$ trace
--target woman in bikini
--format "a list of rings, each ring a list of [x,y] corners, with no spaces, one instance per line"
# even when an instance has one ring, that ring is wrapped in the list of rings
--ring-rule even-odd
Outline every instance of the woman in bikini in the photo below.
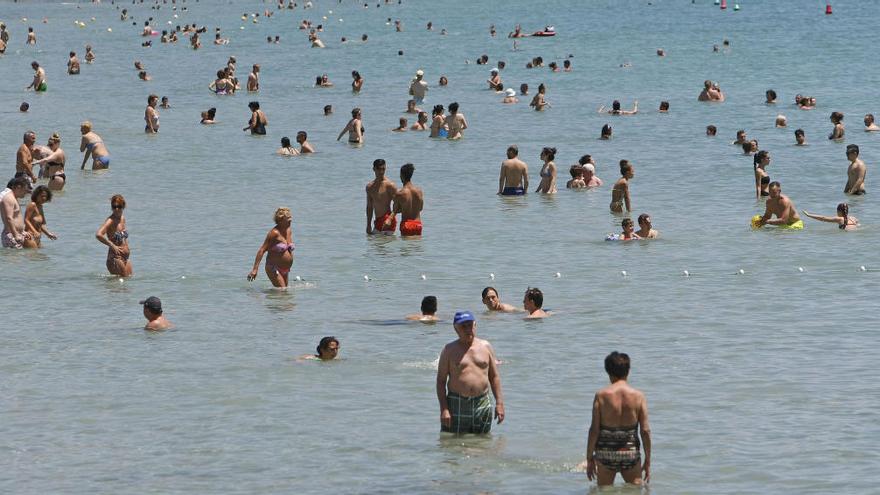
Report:
[[[83,170],[90,155],[93,159],[93,170],[105,169],[109,167],[110,160],[109,153],[106,148],[101,137],[92,130],[92,124],[88,121],[81,123],[81,131],[82,137],[80,151],[85,152],[80,170]]]
[[[360,108],[354,108],[351,113],[352,117],[337,137],[338,142],[344,134],[348,131],[348,142],[351,144],[363,144],[363,137],[364,129],[361,120],[362,116]]]
[[[540,84],[538,88],[538,92],[534,96],[530,104],[530,106],[534,108],[535,111],[543,111],[548,104],[546,103],[545,96],[546,88],[544,84]]]
[[[43,209],[44,204],[51,201],[52,193],[47,186],[41,185],[36,187],[31,195],[31,201],[27,206],[24,219],[26,231],[30,234],[30,238],[23,241],[23,248],[39,248],[41,245],[41,239],[42,233],[54,241],[58,237],[46,228],[46,221]]]
[[[154,94],[148,95],[148,104],[145,110],[144,121],[145,119],[145,133],[151,134],[158,133],[159,127],[159,114],[156,108],[159,101],[159,96]]]
[[[43,177],[48,179],[48,189],[54,191],[58,191],[62,190],[66,182],[66,176],[64,172],[66,157],[64,151],[60,147],[61,139],[59,133],[53,133],[47,143],[50,153],[46,156],[34,162],[35,165],[39,164],[45,166]]]
[[[251,101],[248,106],[252,113],[249,123],[243,130],[244,131],[250,130],[252,135],[266,135],[266,126],[268,122],[266,115],[260,108],[260,104],[256,101]]]
[[[757,152],[754,158],[754,168],[756,195],[756,199],[769,196],[769,191],[770,177],[765,168],[770,164],[770,157],[769,152],[765,150],[762,150]]]
[[[288,286],[288,277],[293,261],[293,252],[295,248],[292,238],[292,231],[291,227],[292,217],[290,209],[282,207],[275,211],[274,218],[276,225],[269,231],[257,252],[253,268],[247,277],[249,281],[253,281],[257,276],[259,266],[264,254],[267,254],[265,266],[265,272],[274,287],[284,288]]]
[[[430,128],[430,137],[435,138],[439,137],[444,139],[448,134],[448,130],[445,119],[445,110],[443,105],[434,105],[432,112],[432,122]]]
[[[352,71],[352,76],[353,80],[351,85],[353,93],[358,93],[360,92],[364,82],[364,80],[361,76],[358,71]]]
[[[126,230],[126,222],[123,214],[126,204],[124,197],[118,194],[111,197],[112,214],[108,217],[96,233],[97,240],[108,247],[106,266],[111,275],[122,277],[128,277],[132,275],[132,265],[130,261],[130,250],[128,242],[129,235]]]
[[[810,218],[824,222],[837,223],[840,230],[854,230],[859,226],[859,222],[857,218],[849,215],[849,207],[847,203],[841,203],[837,205],[836,215],[832,217],[813,214],[803,210],[804,215]]]
[[[550,194],[555,194],[557,191],[556,183],[557,177],[557,167],[553,161],[555,157],[556,148],[544,147],[541,153],[540,158],[544,163],[540,172],[541,181],[535,192]]]
[[[843,140],[845,135],[844,126],[842,122],[844,115],[839,112],[833,112],[830,117],[831,122],[834,124],[833,130],[829,136],[829,140]]]
[[[620,160],[620,169],[621,177],[614,185],[612,191],[612,198],[610,206],[610,210],[615,213],[622,213],[625,207],[627,212],[631,212],[631,206],[629,190],[629,182],[634,176],[634,167],[626,160]]]

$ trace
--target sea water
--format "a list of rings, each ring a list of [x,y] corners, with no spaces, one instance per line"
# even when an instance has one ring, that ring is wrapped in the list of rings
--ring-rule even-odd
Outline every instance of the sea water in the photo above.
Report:
[[[313,7],[242,22],[240,15],[274,8],[273,2],[186,2],[188,12],[123,3],[133,19],[121,23],[115,4],[41,2],[0,4],[12,38],[0,64],[1,149],[8,177],[24,130],[34,129],[41,144],[56,130],[66,151],[68,185],[45,208],[49,228],[60,236],[39,251],[0,251],[0,492],[17,493],[584,493],[590,485],[574,468],[584,457],[593,393],[608,382],[601,361],[613,349],[631,354],[631,383],[648,395],[653,436],[652,491],[659,493],[869,493],[876,490],[877,374],[878,209],[872,177],[880,156],[880,136],[862,132],[861,116],[876,112],[875,2],[839,1],[826,17],[823,2],[743,1],[739,12],[719,10],[710,0],[492,2],[407,0],[401,5],[316,0]],[[477,334],[491,341],[499,355],[507,416],[489,437],[443,438],[435,389],[435,361],[443,345],[456,337],[449,319],[459,308],[477,311]],[[392,179],[404,162],[415,163],[414,182],[425,190],[424,235],[420,240],[365,236],[364,190],[374,158],[385,158]],[[773,156],[768,172],[800,209],[831,215],[843,200],[864,225],[853,233],[806,219],[803,232],[750,231],[749,218],[764,208],[755,198],[752,159],[730,144],[742,128]],[[428,139],[426,133],[390,133],[406,106],[408,81],[421,68],[431,88],[423,108],[458,101],[470,125],[460,143]],[[262,271],[253,284],[245,278],[278,206],[291,207],[296,248],[291,290],[273,290]],[[509,144],[517,144],[536,188],[542,146],[556,147],[560,192],[554,196],[497,197],[497,171]],[[619,231],[621,217],[609,213],[610,190],[621,158],[634,163],[633,214],[650,213],[662,239],[629,244],[604,242],[606,234]],[[125,195],[134,277],[123,281],[106,274],[105,248],[93,238],[116,192]],[[526,287],[540,287],[554,316],[541,322],[481,312],[480,291],[489,284],[499,289],[502,300],[519,306]],[[484,81],[499,59],[508,62],[501,75],[507,86],[546,84],[551,109],[537,114],[526,103],[504,106]],[[215,97],[206,87],[233,54],[243,83],[252,63],[262,65],[260,93]],[[197,52],[186,41],[141,48],[143,21],[152,16],[158,30],[194,22],[209,27]],[[79,125],[88,118],[113,156],[110,171],[80,173]],[[847,143],[859,144],[869,170],[866,197],[844,197]],[[569,165],[589,152],[605,185],[592,191],[565,191]],[[145,334],[139,299],[159,295],[175,330]],[[359,149],[334,140],[354,106],[363,109],[366,144]],[[157,136],[143,134],[143,111],[150,93],[171,98]],[[273,156],[282,136],[293,136],[305,129],[318,153],[292,158]],[[340,360],[328,363],[296,361],[327,334],[341,340]],[[426,294],[438,296],[442,322],[432,325],[402,323]],[[250,100],[258,100],[269,119],[267,137],[245,134]],[[614,99],[639,102],[639,115],[615,118],[595,111]],[[298,24],[304,17],[324,26],[324,50],[311,49]],[[46,68],[49,90],[44,95],[25,92],[34,59]],[[728,100],[720,105],[695,101],[705,79],[718,81]],[[535,56],[560,63],[571,54],[571,74],[524,67]],[[556,38],[506,39],[517,22],[526,33],[554,24]],[[846,142],[828,142],[831,111],[845,113]],[[817,97],[817,109],[801,112],[791,103],[796,92]],[[83,61],[80,76],[64,74],[70,49]],[[218,125],[199,126],[199,112],[216,106]],[[366,79],[361,95],[349,92],[351,69]],[[154,80],[138,81],[133,61],[141,59]],[[336,87],[313,89],[315,76],[326,72]],[[226,46],[211,45],[215,25],[232,41]],[[805,129],[809,147],[794,147],[795,128]],[[612,141],[597,140],[604,123],[615,127]],[[24,45],[28,25],[35,26],[38,44]],[[780,95],[777,106],[763,104],[769,87]],[[84,64],[84,45],[94,46],[95,64]],[[788,116],[788,129],[772,127],[778,113]],[[669,114],[656,113],[660,100],[670,101]],[[707,124],[718,126],[718,137],[705,137]],[[30,101],[31,112],[17,113],[20,101]],[[399,34],[386,18],[402,20]],[[485,52],[489,66],[472,63]]]

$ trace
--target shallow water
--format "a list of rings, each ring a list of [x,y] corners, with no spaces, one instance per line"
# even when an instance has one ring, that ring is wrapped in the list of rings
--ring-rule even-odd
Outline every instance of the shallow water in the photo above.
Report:
[[[607,382],[601,359],[614,349],[633,356],[632,383],[647,392],[654,436],[653,491],[660,493],[869,493],[875,489],[878,387],[875,381],[878,208],[873,199],[873,167],[880,155],[879,137],[861,132],[861,116],[875,109],[877,74],[871,37],[880,6],[872,2],[835,2],[832,17],[800,2],[742,2],[743,11],[721,11],[706,1],[505,2],[504,7],[454,0],[367,8],[319,1],[312,11],[282,12],[255,25],[237,18],[265,4],[237,1],[189,3],[186,15],[126,5],[139,26],[147,16],[209,26],[202,51],[180,44],[140,48],[140,27],[119,21],[114,5],[0,4],[13,38],[0,64],[0,111],[5,124],[0,143],[9,170],[23,130],[35,129],[40,143],[57,130],[68,155],[68,186],[45,208],[50,226],[61,238],[38,252],[0,251],[0,375],[0,491],[16,493],[344,492],[455,493],[584,493],[589,484],[572,468],[583,459],[592,393]],[[478,331],[499,353],[508,419],[487,438],[444,439],[439,434],[433,365],[442,346],[455,337],[449,320],[456,309],[480,310],[479,292],[493,284],[508,303],[518,304],[526,286],[540,286],[554,317],[527,323],[514,316],[478,314]],[[426,191],[425,236],[418,240],[364,237],[363,190],[375,158],[388,160],[390,176],[407,160],[416,164],[414,181]],[[751,159],[729,144],[742,127],[773,155],[769,173],[800,208],[830,215],[842,200],[865,225],[851,234],[811,220],[803,232],[749,231],[748,219],[764,207],[755,201]],[[562,190],[554,197],[498,198],[497,168],[511,142],[518,144],[536,187],[540,147],[556,146],[561,189],[569,166],[583,153],[593,154],[605,186],[589,193]],[[423,134],[389,132],[405,107],[407,80],[422,67],[431,86],[426,107],[458,101],[471,126],[461,142],[432,141]],[[293,273],[305,279],[286,292],[273,290],[262,273],[255,284],[244,279],[278,205],[292,207],[297,248]],[[627,245],[602,241],[621,222],[606,210],[619,159],[634,163],[633,213],[649,212],[663,239]],[[125,194],[135,276],[123,283],[105,274],[105,249],[93,239],[115,193]],[[483,90],[488,71],[499,58],[509,62],[501,77],[511,85],[547,83],[551,110],[538,114]],[[847,143],[858,143],[870,171],[865,197],[845,198],[845,143],[828,143],[829,113],[846,113]],[[230,54],[237,56],[240,80],[253,62],[263,65],[260,96],[213,97],[205,88]],[[87,118],[102,135],[114,160],[106,173],[79,173],[78,123]],[[145,335],[138,299],[159,295],[177,330]],[[334,140],[354,105],[363,108],[367,145],[357,150]],[[281,136],[292,136],[307,129],[318,154],[288,159],[273,156]],[[399,322],[428,294],[438,295],[443,322],[432,326]],[[296,362],[326,334],[341,339],[341,359],[335,363]],[[170,96],[157,137],[141,133],[147,94]],[[75,78],[64,75],[67,51],[92,43],[98,59]],[[258,99],[269,117],[268,137],[243,134],[249,100]],[[296,23],[326,15],[325,50],[310,50]],[[560,34],[554,39],[522,39],[516,52],[505,35],[517,21],[529,32],[552,22]],[[641,102],[639,116],[611,118],[594,112],[614,99]],[[695,97],[706,78],[719,81],[729,100],[721,105],[698,104]],[[534,55],[557,61],[573,53],[573,73],[523,68]],[[34,58],[47,68],[49,92],[25,94]],[[809,113],[790,105],[795,92],[816,96],[820,106]],[[40,44],[24,48],[26,22],[46,15],[49,25],[34,23]],[[366,80],[361,96],[348,92],[350,70],[359,70]],[[218,126],[198,126],[199,111],[216,106]],[[213,26],[222,26],[230,46],[210,46]],[[154,81],[138,82],[132,63],[142,59]],[[337,87],[313,89],[314,76],[327,72]],[[810,147],[795,148],[792,132],[804,128]],[[596,140],[605,121],[614,125],[614,140]],[[776,89],[780,105],[764,106],[764,90]],[[776,113],[788,115],[789,129],[773,129]],[[384,24],[388,16],[403,19],[403,34]],[[463,64],[486,52],[493,65]],[[338,44],[367,32],[368,44]],[[660,99],[670,100],[670,114],[656,114]],[[720,129],[716,139],[703,136],[710,122]],[[22,99],[33,105],[28,115],[15,111]],[[267,45],[264,37],[279,34],[283,44]],[[435,86],[441,73],[451,80],[446,89]],[[731,50],[711,52],[726,37]],[[334,105],[334,116],[321,116],[325,103]],[[501,36],[488,38],[492,22]]]

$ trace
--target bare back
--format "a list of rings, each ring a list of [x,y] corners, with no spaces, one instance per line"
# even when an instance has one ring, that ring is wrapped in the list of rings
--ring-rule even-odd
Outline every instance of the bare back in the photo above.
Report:
[[[599,412],[601,427],[616,427],[631,426],[641,422],[643,407],[646,411],[645,400],[643,393],[630,386],[624,380],[620,380],[598,391],[595,398]],[[647,429],[647,425],[643,425],[643,429]]]
[[[423,205],[423,191],[409,182],[396,192],[394,199],[394,209],[395,213],[400,213],[402,221],[414,219],[420,219],[420,215]]]

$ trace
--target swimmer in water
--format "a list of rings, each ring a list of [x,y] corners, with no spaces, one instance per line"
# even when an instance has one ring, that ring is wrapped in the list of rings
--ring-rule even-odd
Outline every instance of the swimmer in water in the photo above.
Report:
[[[22,244],[24,248],[39,248],[41,245],[41,238],[44,233],[49,239],[56,240],[57,236],[47,229],[46,225],[47,223],[43,208],[44,204],[50,202],[52,198],[52,193],[46,185],[40,185],[35,188],[31,195],[31,201],[27,206],[24,218],[26,232],[30,234],[29,238],[25,238]]]
[[[716,136],[717,132],[717,127],[713,125],[708,125],[706,128],[706,135],[712,137]]]
[[[603,185],[603,181],[595,175],[595,163],[591,156],[592,155],[583,155],[578,162],[582,169],[583,177],[587,188],[594,188]]]
[[[80,63],[74,51],[70,51],[69,54],[69,58],[67,66],[69,75],[78,75],[80,72]]]
[[[145,133],[152,134],[158,133],[159,129],[159,114],[156,108],[159,101],[159,96],[154,94],[148,95],[148,104],[145,110],[144,119],[146,123],[145,128]]]
[[[582,166],[578,164],[570,166],[570,174],[572,178],[566,183],[566,189],[579,189],[587,187],[586,183],[584,179],[584,171]]]
[[[417,114],[423,110],[419,108],[416,105],[416,100],[412,99],[411,99],[407,101],[407,107],[404,113],[411,114]]]
[[[516,96],[516,91],[512,88],[506,88],[505,95],[502,100],[502,104],[514,104],[519,102]]]
[[[873,114],[866,114],[864,118],[865,132],[871,132],[880,131],[880,127],[874,121],[875,119]]]
[[[734,142],[732,142],[732,144],[737,146],[741,146],[745,143],[748,142],[747,139],[746,131],[744,130],[738,130],[736,134],[736,138]]]
[[[162,331],[173,327],[173,324],[164,317],[161,301],[158,297],[152,296],[146,299],[138,302],[143,306],[143,315],[148,321],[144,329],[148,331]]]
[[[215,117],[216,115],[216,108],[212,107],[206,111],[201,112],[201,119],[200,124],[205,125],[211,125],[216,123]]]
[[[763,197],[769,196],[769,192],[768,187],[771,181],[769,175],[766,170],[766,167],[771,163],[769,151],[761,150],[756,153],[754,157],[753,164],[755,181],[756,199]]]
[[[800,129],[795,130],[794,133],[796,141],[796,145],[799,146],[803,146],[807,145],[806,141],[805,140],[805,134],[804,130],[799,128]]]
[[[646,213],[642,213],[637,220],[640,228],[635,234],[641,239],[655,239],[659,237],[659,232],[652,228],[651,216]]]
[[[443,105],[434,105],[432,112],[431,132],[429,137],[436,138],[434,137],[439,137],[443,138],[448,136],[448,127],[446,123],[446,119],[444,113],[444,109]]]
[[[829,136],[829,140],[841,141],[844,138],[845,132],[844,126],[842,122],[844,115],[839,112],[832,112],[830,119],[834,126],[832,131]]]
[[[632,115],[638,113],[638,102],[639,101],[635,100],[632,110],[622,110],[620,102],[618,100],[614,100],[610,109],[603,105],[596,111],[599,113],[605,113],[613,115]]]
[[[282,156],[295,156],[300,154],[298,150],[292,146],[289,137],[281,137],[281,147],[275,153]]]
[[[782,128],[787,127],[787,119],[783,114],[782,116],[781,114],[776,116],[775,123],[775,127],[778,128]]]
[[[93,158],[92,170],[105,169],[109,167],[110,160],[109,153],[106,148],[101,137],[96,133],[92,131],[92,124],[88,121],[84,121],[81,125],[81,131],[82,137],[81,142],[80,151],[84,153],[81,170],[83,170],[89,157]]]
[[[428,130],[428,116],[426,112],[422,111],[418,114],[417,120],[410,129],[414,131],[423,131]]]
[[[785,195],[781,191],[781,183],[774,181],[769,184],[769,197],[766,202],[765,214],[758,220],[756,227],[762,227],[765,225],[773,225],[799,229],[803,229],[803,223],[800,218],[793,202]],[[775,219],[771,218],[775,215]]]
[[[776,104],[777,94],[773,89],[768,89],[765,94],[766,94],[766,99],[765,104]]]
[[[358,71],[352,71],[352,78],[353,80],[351,85],[353,93],[359,93],[361,90],[364,83],[364,79],[363,78]]]
[[[613,129],[611,125],[609,124],[605,124],[602,128],[600,134],[600,140],[610,140],[612,137],[613,133]]]
[[[854,195],[862,195],[866,193],[864,183],[866,175],[866,166],[859,156],[860,151],[858,145],[850,144],[846,148],[846,154],[847,158],[850,162],[847,172],[848,179],[844,191],[845,194]]]
[[[399,120],[399,126],[395,128],[392,129],[392,132],[404,132],[408,130],[408,123],[406,118],[402,117]]]
[[[363,144],[363,138],[364,130],[361,119],[362,117],[361,109],[356,107],[351,111],[352,118],[346,125],[339,134],[337,138],[338,142],[347,131],[348,134],[348,142],[351,144]]]
[[[126,206],[125,198],[121,195],[117,194],[110,198],[112,213],[97,231],[95,236],[97,240],[108,247],[106,265],[108,272],[112,275],[122,277],[130,277],[132,273],[132,265],[130,259],[130,250],[128,241],[129,235],[126,229],[126,222],[123,212]]]
[[[503,90],[503,84],[501,80],[498,68],[493,68],[490,72],[490,77],[487,81],[490,90],[500,91]]]
[[[550,315],[542,309],[543,303],[543,293],[537,288],[528,288],[523,299],[523,306],[528,315],[525,319],[535,319],[548,317]]]
[[[388,235],[393,235],[396,227],[396,219],[392,210],[392,201],[397,191],[396,184],[385,176],[386,168],[385,159],[375,159],[372,166],[376,178],[366,185],[366,213],[367,217],[366,234],[381,233]],[[391,220],[386,227],[386,220]],[[375,224],[373,221],[375,215]]]
[[[66,183],[66,176],[64,172],[64,168],[66,161],[66,156],[64,150],[60,148],[61,140],[59,133],[53,133],[46,144],[50,153],[38,160],[33,162],[35,166],[40,164],[41,168],[45,167],[42,176],[49,180],[48,185],[49,190],[54,191],[61,191]]]
[[[635,240],[639,240],[642,238],[635,233],[633,221],[629,218],[626,218],[621,221],[622,232],[617,239],[624,241]]]
[[[669,109],[669,102],[667,101],[661,101],[659,107],[658,112],[661,113],[668,113]]]
[[[277,209],[274,214],[275,225],[267,234],[256,255],[253,268],[247,275],[247,280],[252,281],[256,279],[259,265],[262,259],[266,253],[265,272],[274,287],[283,288],[288,287],[288,277],[293,263],[295,246],[292,237],[292,215],[290,209],[282,207]]]
[[[849,207],[847,203],[839,203],[837,206],[836,215],[832,217],[808,213],[806,210],[802,210],[803,214],[808,217],[819,221],[839,224],[838,225],[839,229],[849,231],[854,230],[859,226],[859,222],[857,218],[849,215]]]
[[[743,143],[742,147],[744,155],[752,155],[758,152],[759,148],[758,141],[754,139],[750,140],[750,141]]]
[[[427,82],[423,80],[424,72],[420,69],[416,72],[415,77],[411,82],[409,88],[409,95],[413,97],[418,104],[423,104],[428,88]]]
[[[634,167],[626,160],[620,160],[620,169],[621,177],[614,185],[612,191],[612,199],[610,205],[610,210],[615,213],[622,213],[625,205],[626,212],[632,212],[630,197],[629,182],[634,176]]]
[[[248,76],[246,87],[248,92],[254,92],[259,91],[260,87],[259,75],[260,71],[260,64],[253,64],[252,71]]]
[[[553,161],[556,153],[556,148],[548,147],[544,147],[540,155],[540,159],[544,162],[540,172],[541,181],[535,192],[549,194],[555,194],[557,191],[556,183],[557,177],[557,167]]]
[[[500,292],[493,287],[489,286],[484,288],[481,295],[482,299],[482,303],[486,306],[489,311],[506,312],[510,313],[522,311],[515,306],[501,302],[500,297]]]
[[[538,92],[534,96],[530,103],[530,107],[533,107],[535,111],[543,111],[546,106],[549,106],[545,99],[546,88],[543,83],[538,86]]]
[[[268,122],[266,115],[260,108],[260,104],[256,101],[251,101],[248,106],[252,113],[248,125],[242,131],[246,131],[250,130],[251,135],[265,135]]]
[[[445,121],[448,127],[448,135],[447,139],[452,140],[457,140],[463,137],[463,131],[469,127],[466,119],[463,114],[459,113],[459,105],[457,102],[449,103],[449,110],[450,114],[446,117]]]
[[[296,142],[300,145],[299,154],[310,154],[315,152],[315,150],[311,143],[307,139],[307,135],[306,131],[297,131]]]
[[[91,45],[86,45],[85,49],[86,49],[85,59],[86,63],[91,64],[92,64],[95,59],[96,58],[92,48]]]
[[[30,64],[34,71],[34,75],[31,84],[25,90],[33,88],[34,91],[38,92],[42,92],[46,91],[47,87],[45,71],[38,62],[34,61]]]
[[[402,187],[395,192],[391,218],[386,218],[383,226],[383,230],[390,226],[393,222],[397,213],[401,213],[400,230],[401,237],[417,236],[421,236],[423,227],[420,216],[424,203],[424,197],[423,190],[417,187],[413,184],[411,179],[415,169],[413,163],[407,163],[402,166],[400,170],[400,176],[402,183]]]
[[[436,315],[438,305],[436,296],[425,296],[421,303],[421,314],[408,315],[405,319],[412,321],[419,321],[423,323],[434,323],[439,320]]]
[[[725,99],[724,95],[721,91],[719,87],[710,80],[706,80],[704,83],[704,87],[698,97],[698,101],[707,102],[723,102]]]
[[[329,361],[337,358],[340,347],[339,341],[334,336],[328,336],[322,338],[316,348],[316,354],[309,354],[303,355],[298,358],[299,361],[308,360],[314,360]]]
[[[507,159],[502,162],[499,177],[499,182],[498,195],[513,196],[526,195],[528,188],[528,177],[527,164],[518,158],[518,146],[512,145],[507,148]]]

